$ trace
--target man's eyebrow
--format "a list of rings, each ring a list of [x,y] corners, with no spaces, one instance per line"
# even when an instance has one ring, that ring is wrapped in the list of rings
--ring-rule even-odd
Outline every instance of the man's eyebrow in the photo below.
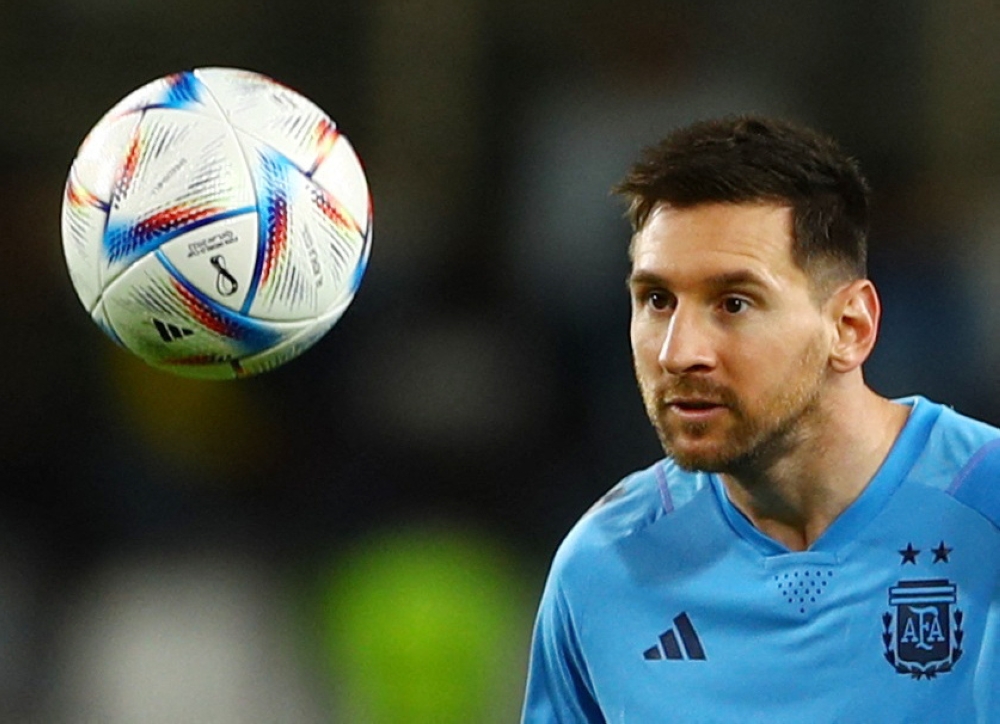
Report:
[[[644,270],[636,270],[629,273],[625,280],[628,287],[639,286],[664,286],[666,282],[663,277],[652,272]]]
[[[757,287],[761,289],[768,289],[773,286],[767,278],[749,269],[741,269],[713,275],[704,280],[704,284],[715,289],[726,289],[736,287]],[[652,271],[640,269],[632,272],[627,276],[626,281],[629,286],[669,286],[668,279]]]

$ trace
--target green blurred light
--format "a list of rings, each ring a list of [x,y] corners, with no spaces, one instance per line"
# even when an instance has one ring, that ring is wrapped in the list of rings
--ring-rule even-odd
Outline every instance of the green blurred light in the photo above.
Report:
[[[499,705],[497,698],[522,645],[523,585],[505,556],[489,542],[471,534],[449,529],[410,529],[371,538],[340,563],[334,571],[325,599],[325,626],[340,690],[363,715],[366,724],[468,724],[488,721]]]

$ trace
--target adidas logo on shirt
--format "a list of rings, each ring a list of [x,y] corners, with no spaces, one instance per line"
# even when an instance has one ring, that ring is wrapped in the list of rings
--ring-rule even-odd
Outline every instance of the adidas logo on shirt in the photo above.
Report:
[[[706,655],[699,638],[687,614],[683,612],[673,619],[673,627],[662,633],[659,637],[659,644],[644,651],[643,656],[645,660],[706,660]]]

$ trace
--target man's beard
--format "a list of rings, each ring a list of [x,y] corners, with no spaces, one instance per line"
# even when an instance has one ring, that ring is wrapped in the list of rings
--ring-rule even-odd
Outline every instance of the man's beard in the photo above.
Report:
[[[666,453],[684,470],[738,474],[742,471],[760,470],[779,459],[809,434],[809,421],[817,412],[826,370],[819,360],[817,348],[811,346],[801,360],[808,374],[774,394],[752,413],[732,390],[704,378],[689,376],[674,377],[668,385],[656,390],[648,389],[640,383],[646,410]],[[671,419],[666,400],[689,397],[711,401],[726,407],[726,420],[690,421]],[[718,434],[719,424],[725,424],[724,438],[710,447],[697,448],[683,445],[682,441],[696,441],[711,434]]]

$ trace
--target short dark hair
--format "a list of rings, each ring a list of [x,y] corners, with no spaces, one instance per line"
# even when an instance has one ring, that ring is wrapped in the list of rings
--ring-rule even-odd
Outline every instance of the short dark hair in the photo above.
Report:
[[[817,281],[863,278],[867,275],[867,242],[870,207],[870,190],[857,162],[843,151],[835,140],[814,130],[788,121],[755,115],[743,115],[699,122],[674,130],[659,143],[644,150],[623,180],[612,190],[628,202],[627,216],[635,233],[642,230],[654,208],[661,203],[678,208],[688,208],[707,203],[738,203],[769,202],[789,205],[793,214],[793,260]]]

